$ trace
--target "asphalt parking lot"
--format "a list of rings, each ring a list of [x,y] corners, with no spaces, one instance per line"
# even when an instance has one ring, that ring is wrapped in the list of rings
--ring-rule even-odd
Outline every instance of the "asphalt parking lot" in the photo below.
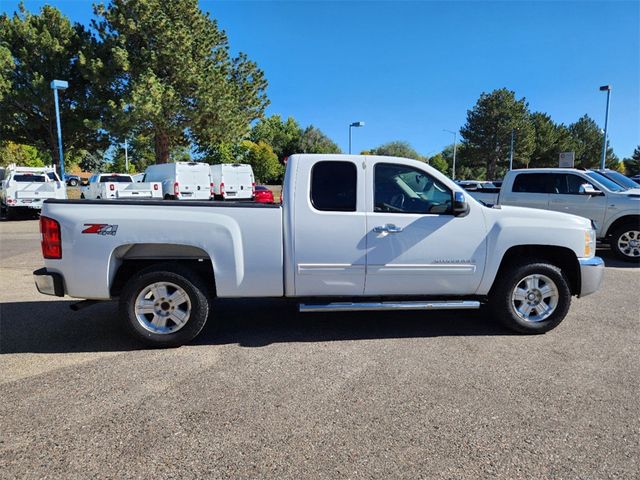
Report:
[[[69,311],[69,300],[40,296],[33,285],[31,272],[41,266],[37,221],[2,222],[0,226],[0,478],[25,478],[427,478],[638,478],[640,442],[640,269],[618,262],[602,251],[607,267],[604,289],[591,296],[575,300],[568,318],[555,330],[542,336],[519,336],[506,332],[482,312],[299,315],[293,305],[272,301],[218,301],[212,319],[194,344],[173,350],[147,350],[127,338],[118,328],[115,303],[104,303],[76,313]]]

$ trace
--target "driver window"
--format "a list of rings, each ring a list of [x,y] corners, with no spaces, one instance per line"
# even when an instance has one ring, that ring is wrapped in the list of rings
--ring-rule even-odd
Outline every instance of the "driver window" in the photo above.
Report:
[[[589,184],[597,191],[598,189],[592,183],[577,175],[570,174],[566,174],[566,191],[560,191],[560,193],[571,194],[580,194],[580,187],[585,184]]]
[[[374,212],[433,214],[451,214],[452,202],[452,192],[446,186],[423,171],[404,165],[379,163],[375,165],[374,196]]]

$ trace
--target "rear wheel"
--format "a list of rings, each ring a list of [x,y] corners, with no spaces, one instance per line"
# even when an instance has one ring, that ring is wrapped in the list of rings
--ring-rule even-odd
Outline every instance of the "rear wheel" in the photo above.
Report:
[[[512,267],[503,272],[494,287],[490,296],[490,302],[493,313],[508,328],[520,333],[530,334],[543,333],[553,329],[562,322],[568,312],[571,301],[571,293],[567,279],[558,267],[542,261],[532,261],[532,263]]]
[[[148,268],[138,273],[127,282],[120,296],[120,316],[128,332],[136,338],[149,345],[161,347],[175,347],[187,343],[197,336],[205,325],[209,312],[209,303],[206,286],[198,275],[190,270],[169,263]]]
[[[634,262],[640,262],[640,225],[629,224],[618,228],[613,232],[610,243],[613,253],[619,258],[625,261]]]
[[[76,187],[78,184],[78,180],[74,179],[70,179],[72,180],[69,180],[68,185],[72,187]]]

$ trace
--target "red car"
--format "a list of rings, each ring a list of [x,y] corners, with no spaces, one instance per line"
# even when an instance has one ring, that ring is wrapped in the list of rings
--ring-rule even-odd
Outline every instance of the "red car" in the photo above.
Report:
[[[274,198],[273,194],[271,190],[264,186],[259,185],[255,187],[254,201],[261,203],[274,203]]]

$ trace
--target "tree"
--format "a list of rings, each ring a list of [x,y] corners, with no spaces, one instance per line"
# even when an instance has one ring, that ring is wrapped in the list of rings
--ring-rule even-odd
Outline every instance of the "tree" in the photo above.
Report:
[[[11,164],[15,164],[19,166],[36,167],[41,167],[45,166],[48,156],[39,151],[36,147],[15,143],[11,141],[8,141],[0,144],[0,166],[5,167]]]
[[[251,164],[256,179],[266,183],[275,181],[279,179],[283,172],[283,167],[279,161],[277,156],[270,145],[262,141],[256,143],[249,141],[244,141],[241,146],[246,150],[243,157],[244,163]]]
[[[339,154],[341,151],[337,144],[336,144],[319,129],[311,125],[309,125],[302,133],[299,139],[299,143],[297,153],[316,153]]]
[[[464,165],[473,168],[484,166],[489,179],[501,177],[508,167],[510,145],[512,129],[515,133],[514,163],[522,165],[528,165],[534,142],[534,133],[529,118],[528,104],[524,98],[517,100],[513,91],[503,88],[489,93],[482,93],[474,107],[467,112],[467,120],[461,131],[463,148],[461,152],[461,160]]]
[[[534,146],[528,167],[554,167],[558,166],[560,152],[572,151],[572,141],[570,131],[563,125],[554,123],[550,116],[544,113],[536,112],[531,114],[530,118],[534,132]]]
[[[630,158],[624,158],[623,162],[625,170],[625,174],[628,176],[633,176],[640,175],[640,145],[635,148],[633,153]]]
[[[442,173],[448,176],[449,174],[449,166],[446,160],[441,152],[433,156],[429,160],[429,164],[436,169]]]
[[[600,164],[602,149],[603,135],[595,121],[585,114],[579,119],[568,127],[568,129],[571,139],[571,148],[575,153],[575,166],[583,168],[597,168]],[[608,147],[607,149],[605,165],[615,166],[618,162],[618,158],[613,154],[613,150]]]
[[[122,99],[115,105],[117,113],[110,125],[113,135],[120,138],[125,134],[141,134],[153,136],[156,163],[169,162],[172,149],[195,142],[199,150],[206,152],[220,143],[238,141],[248,133],[251,121],[261,117],[268,103],[265,92],[267,83],[261,70],[242,53],[234,58],[230,55],[228,37],[218,27],[217,22],[199,9],[197,0],[136,0],[113,0],[108,6],[98,5],[95,13],[102,18],[93,25],[110,53],[109,62],[118,68],[110,83],[110,89]]]
[[[369,151],[370,155],[380,155],[401,157],[425,161],[425,158],[421,155],[406,141],[393,141],[382,145]]]
[[[69,88],[60,94],[60,112],[63,129],[64,152],[71,155],[78,150],[93,150],[107,147],[107,138],[101,124],[105,106],[103,93],[96,79],[102,70],[101,53],[98,43],[81,24],[73,24],[54,7],[44,6],[37,15],[30,14],[21,3],[18,10],[12,17],[0,14],[0,138],[22,144],[32,145],[43,152],[48,152],[51,160],[58,161],[57,137],[51,80],[60,79],[69,81]]]
[[[104,170],[105,162],[104,151],[98,150],[94,152],[86,151],[82,152],[81,158],[78,163],[78,164],[82,171],[96,173],[100,172]]]
[[[284,122],[279,115],[273,115],[256,123],[252,129],[249,138],[254,143],[264,142],[270,145],[280,161],[289,156],[295,153],[299,153],[298,151],[302,135],[302,131],[298,123],[293,117],[290,117]]]

